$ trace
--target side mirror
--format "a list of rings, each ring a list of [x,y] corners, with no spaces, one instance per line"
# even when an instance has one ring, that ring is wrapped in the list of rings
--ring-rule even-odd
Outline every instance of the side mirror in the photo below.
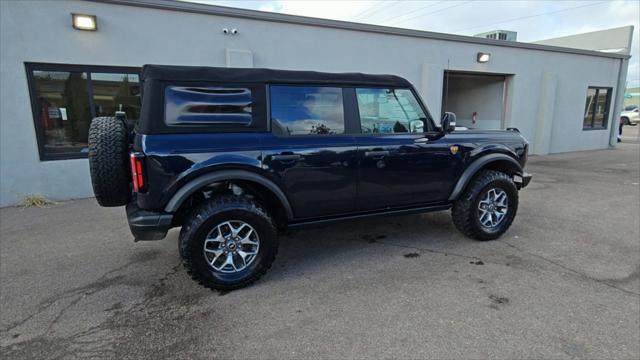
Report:
[[[441,128],[442,132],[447,133],[449,133],[455,130],[456,124],[456,117],[455,113],[451,112],[445,112],[445,113],[442,118],[441,123]]]
[[[412,133],[420,133],[424,132],[424,122],[421,120],[412,120],[409,124],[410,130],[408,130]]]

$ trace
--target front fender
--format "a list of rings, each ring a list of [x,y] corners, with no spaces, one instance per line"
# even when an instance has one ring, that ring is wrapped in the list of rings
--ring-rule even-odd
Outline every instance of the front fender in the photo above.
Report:
[[[462,192],[477,172],[490,163],[500,161],[506,161],[517,169],[518,169],[518,173],[522,174],[523,170],[519,162],[509,155],[502,153],[493,153],[491,154],[483,155],[478,158],[469,164],[457,181],[449,197],[448,201],[454,201]]]

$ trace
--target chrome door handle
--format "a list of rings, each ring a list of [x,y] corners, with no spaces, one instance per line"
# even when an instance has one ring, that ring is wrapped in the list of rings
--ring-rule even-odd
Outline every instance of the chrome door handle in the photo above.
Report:
[[[420,138],[418,138],[413,141],[416,143],[426,143],[430,140],[428,138],[424,137]]]
[[[379,151],[366,151],[365,153],[365,157],[378,158],[382,158],[389,155],[389,151],[383,150]]]

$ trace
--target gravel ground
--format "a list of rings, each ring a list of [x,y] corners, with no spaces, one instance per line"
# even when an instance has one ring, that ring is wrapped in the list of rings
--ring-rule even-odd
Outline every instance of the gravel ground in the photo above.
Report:
[[[93,199],[71,201],[44,208],[0,208],[0,354],[3,359],[99,357],[112,358],[491,358],[640,358],[640,175],[639,170],[640,152],[636,128],[625,129],[625,137],[618,149],[532,157],[527,170],[535,175],[532,184],[521,193],[521,206],[512,228],[499,241],[477,242],[461,236],[451,224],[449,212],[347,222],[291,232],[281,238],[281,248],[273,268],[261,281],[246,289],[220,294],[202,288],[190,280],[180,264],[175,229],[164,241],[132,243],[122,208],[99,208]]]

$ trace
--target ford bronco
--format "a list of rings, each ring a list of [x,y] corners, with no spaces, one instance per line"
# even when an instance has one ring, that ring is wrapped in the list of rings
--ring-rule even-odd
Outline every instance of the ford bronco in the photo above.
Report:
[[[134,126],[121,114],[93,119],[89,134],[89,159],[93,190],[101,206],[125,206],[130,229],[136,240],[156,240],[164,238],[170,228],[180,227],[179,246],[184,265],[192,278],[210,289],[228,290],[247,286],[262,276],[272,266],[278,247],[278,233],[286,228],[368,216],[408,214],[451,209],[454,225],[465,235],[478,240],[496,239],[512,225],[518,206],[518,191],[529,183],[531,176],[524,171],[529,144],[516,128],[503,131],[455,130],[455,115],[447,112],[437,124],[408,80],[396,76],[349,73],[145,65],[142,71],[142,102],[139,122]]]

